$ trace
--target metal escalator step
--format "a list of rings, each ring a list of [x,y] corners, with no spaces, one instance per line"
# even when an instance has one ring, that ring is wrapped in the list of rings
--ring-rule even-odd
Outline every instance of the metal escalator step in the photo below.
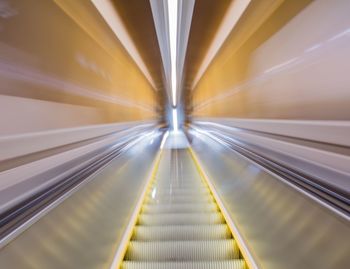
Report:
[[[158,175],[148,188],[146,196],[124,258],[121,268],[126,269],[207,269],[211,268],[224,269],[246,269],[246,262],[240,258],[240,253],[237,245],[233,238],[230,230],[214,199],[208,186],[200,177],[195,167],[184,162],[179,166],[173,163]],[[175,169],[170,169],[173,165]],[[190,172],[187,166],[191,168]]]
[[[176,262],[146,262],[124,261],[121,267],[123,269],[244,269],[246,268],[244,260],[240,259],[233,259],[235,260],[215,261],[198,261]]]
[[[154,189],[157,190],[153,193],[151,189],[148,195],[150,197],[154,196],[155,197],[161,197],[169,195],[191,195],[206,194],[210,194],[210,193],[209,189],[205,188],[202,188],[198,189],[167,189],[159,191],[160,190]]]
[[[231,238],[231,233],[227,225],[223,224],[219,224],[215,225],[184,225],[156,226],[136,226],[134,232],[133,236],[133,240],[144,241],[167,241],[174,240],[172,241],[181,240],[200,240],[227,239]]]
[[[159,191],[167,191],[167,192],[171,190],[188,190],[192,191],[201,190],[209,190],[209,188],[208,187],[203,185],[187,186],[180,186],[174,185],[176,186],[162,185],[159,185],[155,186],[151,186],[150,185],[149,190],[157,189],[157,193]]]
[[[204,185],[204,183],[200,181],[196,180],[186,181],[172,181],[166,180],[162,180],[160,181],[155,182],[152,184],[158,184],[158,185],[162,184],[165,185],[165,184],[169,186],[172,185],[188,186],[193,185]]]
[[[203,184],[205,183],[200,182],[186,183],[177,182],[179,183],[171,183],[171,184],[164,182],[158,182],[151,185],[153,187],[158,187],[162,188],[166,187],[179,188],[200,188],[205,187],[207,186]]]
[[[204,189],[208,189],[206,185],[200,184],[182,185],[176,184],[172,185],[166,184],[159,184],[157,185],[151,185],[150,188],[154,189],[154,188],[162,190],[176,189],[183,190],[191,190]]]
[[[203,224],[220,224],[224,223],[224,218],[220,213],[216,212],[210,213],[184,213],[162,214],[141,214],[139,217],[138,224],[141,225],[180,225]]]
[[[142,211],[144,213],[152,214],[167,213],[179,213],[200,212],[217,212],[218,210],[218,206],[214,203],[182,203],[180,204],[147,204],[143,206]]]
[[[175,203],[193,203],[204,202],[202,203],[208,202],[212,202],[214,201],[212,196],[210,195],[200,196],[202,195],[195,196],[188,195],[184,196],[173,196],[157,198],[147,197],[146,196],[145,203],[155,204],[170,203],[168,202]]]
[[[178,191],[191,191],[204,190],[208,191],[210,189],[207,186],[203,185],[202,185],[199,187],[180,187],[172,186],[166,185],[168,186],[160,186],[162,187],[154,186],[153,187],[151,186],[148,188],[151,190],[156,189],[158,193],[159,192]]]
[[[207,194],[198,194],[194,195],[166,195],[159,197],[146,197],[145,202],[158,202],[156,203],[162,202],[160,203],[165,203],[169,201],[181,202],[182,203],[186,202],[186,201],[190,203],[193,202],[211,202],[213,201],[213,197],[211,195]]]
[[[127,250],[125,258],[126,260],[147,261],[204,261],[232,259],[239,258],[239,251],[233,239],[228,239],[224,240],[200,241],[163,241],[151,242],[131,241]]]
[[[179,193],[181,194],[173,193],[163,194],[159,195],[155,195],[151,193],[150,195],[146,196],[147,198],[154,199],[168,199],[169,197],[173,197],[179,199],[183,198],[186,199],[191,197],[204,198],[211,197],[211,194],[209,193],[203,193],[197,192],[199,193]]]

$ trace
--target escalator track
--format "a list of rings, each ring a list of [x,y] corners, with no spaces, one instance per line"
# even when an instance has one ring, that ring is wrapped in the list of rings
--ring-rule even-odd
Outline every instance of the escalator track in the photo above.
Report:
[[[229,268],[240,269],[247,268],[246,263],[227,223],[208,185],[198,170],[190,153],[187,149],[169,149],[163,151],[159,167],[149,185],[138,219],[127,248],[121,268],[126,269],[153,268],[157,269],[174,268],[205,268],[217,268],[224,269]]]

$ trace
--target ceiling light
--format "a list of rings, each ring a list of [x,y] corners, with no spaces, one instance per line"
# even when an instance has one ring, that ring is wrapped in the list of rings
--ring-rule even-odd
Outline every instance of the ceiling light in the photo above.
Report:
[[[178,130],[178,117],[177,110],[178,109],[174,108],[172,110],[173,122],[172,120],[173,125],[173,129],[176,133]]]
[[[176,62],[177,58],[177,18],[178,4],[178,0],[168,0],[168,19],[170,47],[171,70],[171,81],[172,103],[175,108],[176,107],[177,99],[177,66]]]

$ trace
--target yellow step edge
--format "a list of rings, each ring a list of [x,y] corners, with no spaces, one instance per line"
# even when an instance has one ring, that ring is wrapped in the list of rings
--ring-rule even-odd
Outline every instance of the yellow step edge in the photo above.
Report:
[[[210,182],[209,178],[203,170],[200,162],[196,155],[191,147],[188,150],[191,157],[196,167],[199,174],[200,174],[201,178],[206,184],[209,188],[211,193],[214,198],[215,202],[224,218],[226,223],[227,224],[238,247],[246,263],[246,267],[250,269],[257,269],[260,267],[256,263],[248,248],[244,242],[243,238],[239,232],[238,228],[230,217],[226,209],[225,208],[223,203],[211,182]]]
[[[125,231],[122,239],[120,244],[115,253],[110,269],[116,269],[121,268],[122,263],[128,247],[129,243],[131,239],[140,213],[147,193],[148,193],[150,184],[155,180],[155,177],[158,170],[163,150],[161,148],[158,152],[156,157],[152,164],[153,167],[151,171],[141,195],[132,214],[130,221]]]

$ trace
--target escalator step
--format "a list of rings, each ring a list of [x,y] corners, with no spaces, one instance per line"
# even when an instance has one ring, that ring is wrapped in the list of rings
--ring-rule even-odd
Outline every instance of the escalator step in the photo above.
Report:
[[[202,203],[208,202],[212,202],[214,201],[212,196],[210,195],[198,195],[194,196],[192,195],[188,195],[184,196],[183,195],[179,196],[171,196],[167,197],[155,198],[146,197],[145,202],[145,203],[156,204],[169,203],[167,202],[178,203],[192,203],[204,202]]]
[[[181,182],[174,182],[170,184],[171,183],[165,182],[158,182],[153,184],[152,183],[151,187],[167,188],[169,187],[176,188],[180,188],[184,189],[189,188],[200,188],[207,187],[201,182],[185,182],[187,183]]]
[[[238,259],[233,260],[217,261],[209,261],[201,262],[199,261],[195,262],[191,261],[183,262],[144,262],[124,261],[121,268],[124,269],[244,269],[246,268],[244,260]]]
[[[130,241],[121,268],[126,269],[207,269],[211,268],[218,269],[246,269],[245,261],[241,259],[239,249],[225,220],[207,184],[201,178],[190,157],[187,162],[182,162],[180,166],[175,162],[167,163],[149,187]],[[171,159],[175,156],[170,155]]]
[[[180,225],[203,224],[221,224],[225,222],[222,214],[215,212],[211,213],[185,213],[163,214],[141,214],[139,218],[138,224],[141,225]]]
[[[142,209],[143,214],[144,213],[152,214],[167,213],[178,213],[199,212],[217,212],[218,208],[216,204],[214,203],[182,203],[180,204],[152,204],[144,205]]]
[[[186,199],[193,197],[200,198],[211,198],[211,194],[209,193],[203,193],[197,192],[199,193],[194,193],[176,194],[172,193],[166,194],[156,195],[152,195],[152,194],[147,196],[148,199],[166,200],[170,198],[183,199],[181,198]]]
[[[147,261],[202,261],[225,260],[239,258],[239,251],[233,239],[227,239],[225,240],[199,241],[163,241],[151,242],[131,241],[125,257],[126,260]]]
[[[154,187],[150,186],[149,189],[151,191],[154,189],[158,190],[157,191],[157,193],[161,193],[178,192],[176,191],[183,192],[209,192],[209,188],[203,185],[204,186],[196,187],[186,187],[188,188],[171,186],[168,185],[168,186],[157,187],[157,186]]]
[[[217,225],[188,225],[166,226],[136,226],[134,231],[133,240],[148,241],[167,241],[174,240],[172,241],[181,240],[198,240],[227,239],[231,238],[231,233],[227,225],[223,224],[219,224]]]
[[[168,189],[164,189],[158,190],[160,189],[155,188],[155,197],[166,195],[185,195],[206,194],[210,194],[210,192],[208,188],[189,189],[180,189],[178,188],[174,189],[170,188]],[[153,189],[151,189],[149,195],[150,196],[152,196]]]

